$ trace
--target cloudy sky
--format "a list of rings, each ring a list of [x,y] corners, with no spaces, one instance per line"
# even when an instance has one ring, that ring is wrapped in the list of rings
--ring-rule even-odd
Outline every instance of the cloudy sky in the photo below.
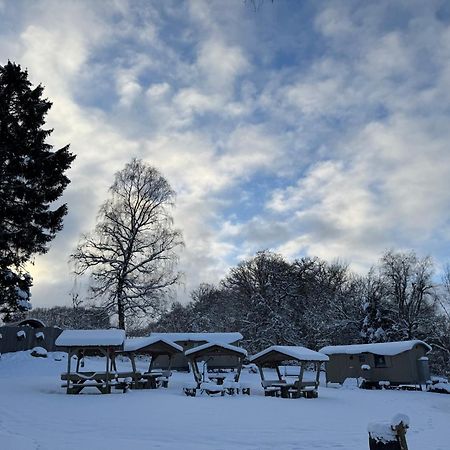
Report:
[[[257,9],[242,0],[142,1],[0,1],[0,65],[10,59],[28,68],[32,83],[42,83],[53,106],[47,122],[55,130],[50,140],[56,147],[69,143],[77,158],[68,174],[72,181],[64,196],[69,208],[64,229],[53,242],[49,254],[37,257],[32,271],[35,281],[33,294],[34,306],[68,303],[73,284],[67,260],[81,233],[90,230],[115,172],[135,155],[160,169],[177,192],[176,224],[183,232],[186,246],[180,257],[180,267],[185,273],[185,288],[178,293],[182,301],[200,281],[217,282],[231,265],[260,249],[273,249],[289,258],[310,255],[350,262],[355,270],[364,271],[387,249],[416,249],[420,255],[431,254],[438,264],[450,260],[450,2],[443,1],[312,1],[294,0],[256,1]]]

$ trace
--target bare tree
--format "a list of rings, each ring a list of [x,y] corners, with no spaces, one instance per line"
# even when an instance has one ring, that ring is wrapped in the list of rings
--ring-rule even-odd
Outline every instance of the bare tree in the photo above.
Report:
[[[75,263],[75,275],[89,274],[91,278],[90,290],[94,299],[98,299],[108,312],[117,315],[119,328],[125,329],[127,317],[142,315],[154,316],[161,306],[169,288],[179,281],[181,275],[173,269],[177,260],[175,250],[183,244],[181,232],[174,229],[171,213],[175,194],[166,179],[154,168],[137,159],[134,159],[115,175],[115,180],[110,189],[110,198],[101,206],[95,229],[92,233],[83,236],[75,252],[71,257]]]
[[[432,281],[434,271],[431,257],[418,258],[414,252],[404,253],[387,251],[381,259],[380,269],[381,279],[384,284],[388,301],[392,309],[391,314],[397,333],[397,338],[403,338],[410,339],[416,337],[425,324],[433,315],[435,307],[435,289]]]

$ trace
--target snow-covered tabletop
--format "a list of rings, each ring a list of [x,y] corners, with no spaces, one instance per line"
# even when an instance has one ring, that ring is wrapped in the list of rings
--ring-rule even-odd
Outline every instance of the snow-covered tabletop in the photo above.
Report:
[[[328,356],[322,353],[317,352],[302,346],[272,346],[250,357],[250,361],[253,362],[270,353],[275,352],[280,354],[286,356],[286,359],[293,359],[301,361],[317,361],[321,362],[329,360]]]
[[[125,330],[110,329],[108,330],[64,330],[55,341],[56,346],[65,347],[94,347],[103,346],[120,347],[124,344],[125,338]]]

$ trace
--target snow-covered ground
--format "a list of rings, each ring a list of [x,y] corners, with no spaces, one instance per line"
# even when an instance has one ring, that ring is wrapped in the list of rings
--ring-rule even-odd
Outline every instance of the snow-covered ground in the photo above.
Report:
[[[355,389],[337,389],[321,387],[318,399],[285,399],[264,397],[257,374],[245,372],[242,379],[253,386],[251,396],[187,397],[182,393],[182,384],[193,379],[190,373],[174,373],[167,389],[130,391],[125,394],[118,391],[110,395],[91,394],[66,395],[59,377],[66,367],[65,354],[61,361],[54,361],[55,354],[49,354],[48,359],[31,357],[28,352],[3,355],[0,361],[0,449],[10,450],[23,449],[55,450],[68,449],[196,449],[326,449],[363,450],[368,448],[367,426],[369,422],[390,420],[397,412],[410,416],[411,427],[407,434],[410,450],[448,450],[450,446],[450,395],[401,391],[367,391]],[[89,365],[99,370],[103,368],[101,361],[89,360]],[[121,368],[128,369],[124,361]]]

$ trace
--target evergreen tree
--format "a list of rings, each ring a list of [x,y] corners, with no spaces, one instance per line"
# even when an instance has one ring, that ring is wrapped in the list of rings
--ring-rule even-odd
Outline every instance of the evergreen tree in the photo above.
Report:
[[[15,63],[8,62],[5,66],[0,66],[0,313],[6,319],[16,311],[26,310],[31,307],[29,300],[32,280],[23,268],[24,264],[31,259],[34,254],[44,254],[48,249],[48,244],[62,228],[62,220],[67,211],[66,204],[51,210],[51,204],[61,196],[69,180],[64,174],[76,157],[68,151],[69,145],[54,151],[53,146],[45,142],[53,130],[44,128],[46,115],[53,104],[43,97],[43,86],[33,87],[28,79],[28,73]]]

